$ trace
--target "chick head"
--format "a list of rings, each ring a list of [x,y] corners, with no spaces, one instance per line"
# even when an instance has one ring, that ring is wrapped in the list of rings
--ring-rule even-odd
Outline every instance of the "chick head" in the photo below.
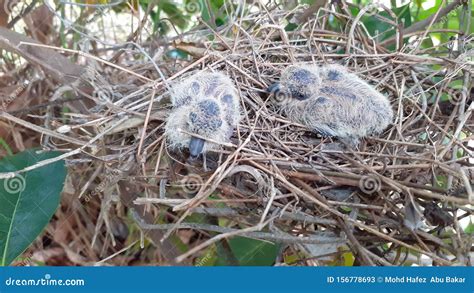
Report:
[[[274,94],[277,98],[278,102],[289,102],[282,98],[283,97],[300,101],[308,99],[321,85],[321,80],[315,68],[305,65],[294,65],[285,69],[279,82],[275,83],[268,87],[267,91]]]
[[[218,147],[220,143],[228,142],[232,134],[234,129],[240,120],[240,108],[239,99],[235,87],[230,79],[226,76],[220,73],[214,73],[200,72],[177,84],[172,89],[172,96],[173,108],[167,120],[165,131],[170,146],[175,149],[179,149],[188,148],[192,157],[196,157],[203,153]]]

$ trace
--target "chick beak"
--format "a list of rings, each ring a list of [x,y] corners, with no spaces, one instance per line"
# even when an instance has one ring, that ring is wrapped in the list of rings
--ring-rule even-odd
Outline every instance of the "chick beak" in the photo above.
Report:
[[[267,92],[272,93],[277,93],[281,90],[280,83],[274,83],[267,88]]]
[[[205,141],[203,139],[195,137],[191,137],[191,139],[189,145],[189,149],[191,157],[196,158],[202,153]]]

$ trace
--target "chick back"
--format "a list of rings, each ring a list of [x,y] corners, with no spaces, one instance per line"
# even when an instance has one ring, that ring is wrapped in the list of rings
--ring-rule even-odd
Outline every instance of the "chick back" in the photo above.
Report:
[[[311,130],[326,136],[334,136],[346,141],[351,144],[357,144],[360,138],[370,135],[381,133],[391,122],[393,118],[393,113],[388,99],[358,77],[346,71],[344,67],[336,65],[331,65],[320,67],[315,67],[310,71],[316,74],[321,82],[311,87],[310,97],[304,100],[290,99],[281,104],[282,109],[289,119],[307,126]],[[281,83],[287,83],[286,87],[290,88],[292,81],[282,79]],[[303,68],[307,70],[307,65]]]

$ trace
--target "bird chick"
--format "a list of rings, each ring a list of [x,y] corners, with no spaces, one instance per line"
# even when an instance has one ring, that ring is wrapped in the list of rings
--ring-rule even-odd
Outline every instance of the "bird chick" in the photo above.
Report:
[[[171,148],[176,149],[188,148],[192,157],[196,157],[203,153],[218,147],[219,143],[223,143],[228,142],[234,130],[241,118],[239,98],[236,88],[230,78],[221,73],[200,72],[172,86],[171,91],[171,99],[173,108],[167,120],[165,128],[165,134]],[[212,140],[212,142],[206,140]]]
[[[279,95],[280,99],[278,104],[285,115],[292,121],[306,125],[309,129],[322,135],[335,137],[352,146],[356,146],[363,137],[380,133],[392,122],[393,112],[388,99],[355,75],[350,73],[343,67],[339,65],[329,65],[320,67],[308,65],[295,65],[285,69],[279,83],[272,84],[266,91]]]

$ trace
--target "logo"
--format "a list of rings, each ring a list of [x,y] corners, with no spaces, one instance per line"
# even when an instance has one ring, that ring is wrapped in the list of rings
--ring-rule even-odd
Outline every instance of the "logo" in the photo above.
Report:
[[[193,194],[198,192],[203,184],[203,180],[202,177],[196,174],[191,174],[186,176],[180,181],[180,183],[183,190],[183,191],[189,194]]]
[[[23,176],[19,174],[14,177],[6,179],[5,179],[3,183],[5,191],[6,191],[11,194],[16,194],[21,192],[24,191],[25,187],[25,180]]]
[[[367,175],[369,176],[363,176],[359,181],[359,187],[364,193],[369,195],[380,190],[381,186],[381,182],[379,178],[378,177],[371,175]]]

